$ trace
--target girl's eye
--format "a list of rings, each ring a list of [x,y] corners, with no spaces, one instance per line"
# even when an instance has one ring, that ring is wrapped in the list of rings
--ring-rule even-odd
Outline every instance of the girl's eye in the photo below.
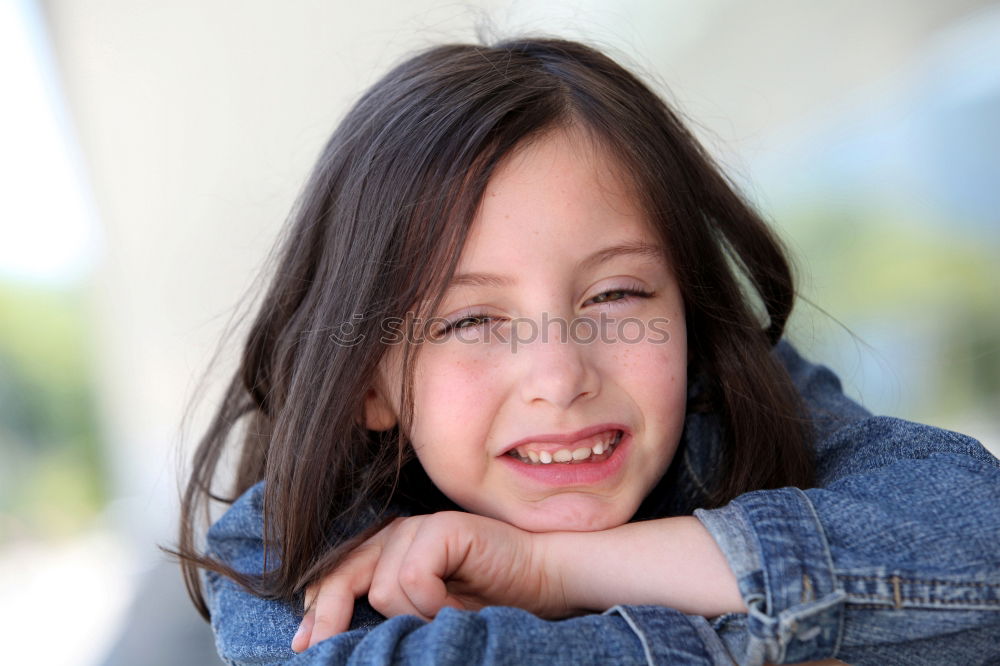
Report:
[[[449,329],[457,329],[473,327],[488,322],[491,318],[486,315],[470,315],[462,318],[450,324]]]
[[[599,303],[607,303],[628,300],[632,298],[650,298],[654,293],[637,287],[632,288],[616,289],[603,292],[589,299],[588,302]]]
[[[452,322],[447,323],[437,332],[437,336],[444,336],[454,330],[474,327],[489,322],[492,318],[485,314],[471,314]]]
[[[595,304],[620,302],[638,298],[649,298],[656,294],[636,286],[632,287],[605,291],[591,298],[586,302]],[[484,313],[474,313],[445,324],[435,333],[435,337],[442,337],[456,330],[477,327],[492,322],[496,319]]]

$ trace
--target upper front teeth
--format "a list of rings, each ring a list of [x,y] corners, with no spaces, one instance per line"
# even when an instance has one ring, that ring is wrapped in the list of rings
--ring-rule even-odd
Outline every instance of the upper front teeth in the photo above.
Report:
[[[620,433],[616,431],[601,436],[599,440],[590,447],[579,447],[575,449],[560,449],[553,452],[547,451],[538,451],[531,449],[529,445],[517,447],[514,451],[520,458],[529,460],[533,463],[548,464],[554,462],[562,463],[585,460],[593,455],[601,455],[610,449],[614,443],[618,440]]]

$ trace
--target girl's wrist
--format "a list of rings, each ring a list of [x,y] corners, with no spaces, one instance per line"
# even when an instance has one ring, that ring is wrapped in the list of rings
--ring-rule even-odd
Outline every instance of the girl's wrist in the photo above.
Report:
[[[563,615],[603,611],[617,604],[669,606],[686,613],[713,617],[728,612],[745,612],[746,608],[741,598],[735,576],[713,538],[695,517],[686,516],[627,524],[598,532],[553,532],[539,535],[545,575],[557,605],[562,604]]]

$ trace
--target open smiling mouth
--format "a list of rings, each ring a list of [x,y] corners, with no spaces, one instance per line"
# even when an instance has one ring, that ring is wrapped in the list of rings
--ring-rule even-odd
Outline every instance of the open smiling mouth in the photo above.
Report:
[[[557,449],[536,450],[531,443],[514,448],[506,454],[526,464],[539,466],[554,464],[570,465],[574,464],[602,462],[610,457],[621,440],[623,435],[622,429],[600,433],[580,442],[575,443],[571,446]]]

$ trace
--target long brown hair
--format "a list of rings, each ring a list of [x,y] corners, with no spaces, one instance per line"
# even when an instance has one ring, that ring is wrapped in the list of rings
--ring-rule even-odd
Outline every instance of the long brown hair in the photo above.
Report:
[[[401,425],[384,433],[364,429],[363,400],[386,347],[385,322],[403,320],[414,303],[436,302],[455,265],[485,186],[496,165],[524,140],[568,123],[583,127],[617,158],[667,250],[685,304],[691,372],[705,379],[707,388],[697,408],[718,413],[722,426],[721,464],[706,505],[716,507],[749,490],[810,483],[812,472],[808,430],[795,389],[769,351],[781,336],[795,298],[792,274],[779,241],[724,177],[674,113],[648,86],[603,54],[580,43],[551,39],[522,39],[490,46],[452,45],[433,48],[404,61],[373,86],[348,113],[324,149],[290,219],[271,282],[248,335],[238,370],[196,451],[182,503],[179,553],[189,593],[207,618],[197,568],[220,571],[265,597],[289,599],[333,565],[349,536],[337,527],[372,522],[419,471],[404,436],[412,415],[412,345],[404,348]],[[264,535],[273,569],[252,578],[197,551],[198,518],[212,499],[227,502],[264,479]],[[236,447],[238,464],[234,487],[217,493],[216,470],[229,446]]]

